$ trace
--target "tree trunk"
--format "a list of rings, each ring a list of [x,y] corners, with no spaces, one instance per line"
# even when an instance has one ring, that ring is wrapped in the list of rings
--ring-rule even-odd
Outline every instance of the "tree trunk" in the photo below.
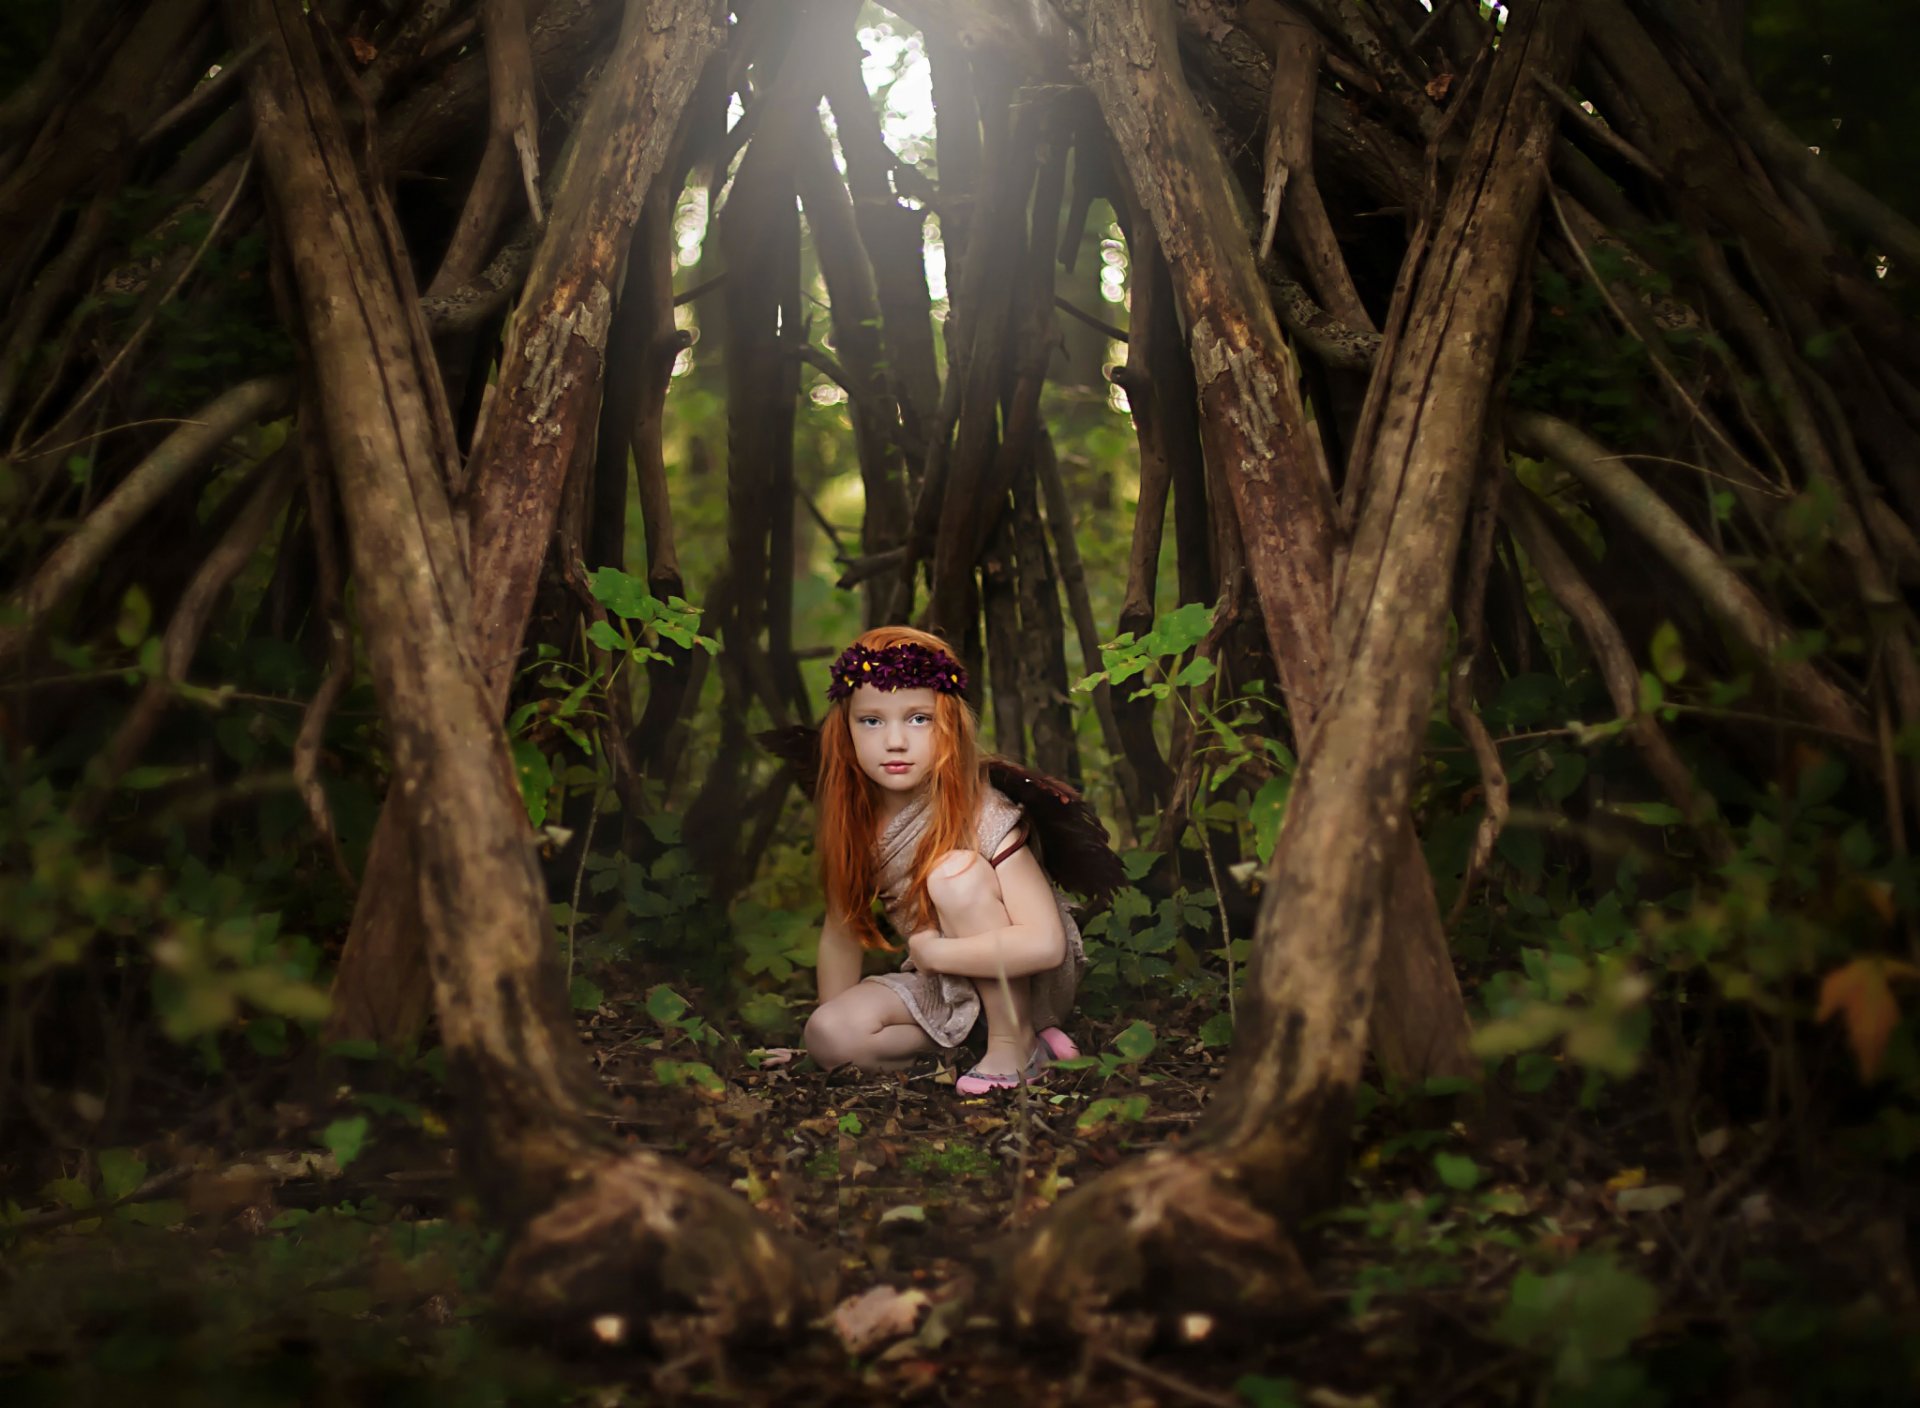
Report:
[[[1166,255],[1192,353],[1206,454],[1226,480],[1268,639],[1297,737],[1309,737],[1328,684],[1334,531],[1330,476],[1306,419],[1270,300],[1258,275],[1232,180],[1179,70],[1172,12],[1151,0],[1096,0],[1088,6],[1089,82],[1099,98],[1139,198]],[[1470,1075],[1479,1069],[1468,1048],[1468,1022],[1426,868],[1409,820],[1402,817],[1392,875],[1393,917],[1374,1039],[1384,1067],[1397,1076]]]
[[[1261,899],[1248,992],[1228,1078],[1184,1151],[1122,1169],[1064,1203],[1017,1255],[1010,1272],[1016,1312],[1028,1322],[1065,1321],[1175,1265],[1198,1271],[1208,1255],[1283,1238],[1282,1228],[1338,1196],[1353,1094],[1365,1049],[1388,905],[1383,902],[1389,868],[1397,864],[1413,772],[1447,637],[1449,587],[1469,495],[1510,297],[1530,239],[1552,131],[1552,111],[1530,74],[1562,75],[1569,62],[1574,15],[1570,0],[1514,5],[1477,119],[1416,281],[1405,336],[1376,377],[1387,390],[1367,473],[1371,491],[1357,532],[1332,643],[1340,663],[1315,719]],[[1268,1270],[1249,1297],[1297,1294],[1301,1286]],[[1143,31],[1122,36],[1139,63]],[[1092,32],[1097,75],[1103,34]]]
[[[495,392],[468,466],[473,605],[471,646],[496,714],[503,706],[575,444],[594,422],[614,289],[631,230],[650,186],[665,166],[680,119],[706,60],[720,41],[722,10],[713,0],[657,0],[628,4],[626,25],[570,148],[552,215],[512,322]],[[332,1038],[363,1037],[398,1046],[414,1039],[427,1008],[418,919],[411,909],[409,877],[417,862],[383,808],[333,990]]]
[[[250,89],[261,152],[288,234],[352,550],[360,624],[394,759],[396,812],[413,845],[419,912],[453,1090],[462,1163],[493,1215],[518,1234],[502,1275],[503,1302],[529,1315],[569,1319],[577,1334],[596,1313],[731,1313],[730,1329],[781,1329],[811,1298],[799,1259],[744,1206],[696,1175],[649,1155],[624,1155],[594,1117],[595,1087],[567,1017],[551,946],[546,895],[507,754],[497,703],[468,647],[468,577],[446,488],[448,449],[424,383],[433,367],[417,317],[408,317],[406,255],[388,237],[355,172],[301,9],[287,0],[228,0],[237,34],[265,44]],[[664,6],[631,6],[628,36],[645,34]]]

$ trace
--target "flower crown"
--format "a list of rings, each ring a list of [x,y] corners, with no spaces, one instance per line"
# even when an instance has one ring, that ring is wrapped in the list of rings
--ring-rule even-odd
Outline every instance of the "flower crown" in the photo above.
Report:
[[[885,692],[925,687],[941,693],[958,694],[963,692],[968,681],[964,668],[944,652],[908,641],[876,650],[856,643],[848,647],[830,668],[831,681],[826,695],[836,701],[846,698],[860,685],[868,685]]]

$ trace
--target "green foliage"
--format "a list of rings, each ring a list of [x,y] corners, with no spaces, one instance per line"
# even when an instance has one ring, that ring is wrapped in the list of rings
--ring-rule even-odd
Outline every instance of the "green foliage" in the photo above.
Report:
[[[1495,1333],[1508,1342],[1550,1360],[1555,1381],[1572,1387],[1590,1384],[1603,1366],[1625,1354],[1646,1331],[1659,1306],[1659,1294],[1647,1280],[1604,1253],[1587,1253],[1576,1258],[1562,1269],[1544,1275],[1523,1271],[1514,1280],[1507,1305],[1495,1326]]]
[[[0,928],[9,956],[8,981],[24,982],[89,964],[104,950],[146,972],[163,1032],[182,1043],[204,1037],[249,1014],[317,1022],[327,1011],[325,993],[317,982],[320,950],[305,936],[283,932],[280,912],[262,909],[260,890],[238,874],[212,871],[196,857],[180,855],[167,872],[98,853],[63,809],[50,779],[43,775],[16,787],[0,789]]]

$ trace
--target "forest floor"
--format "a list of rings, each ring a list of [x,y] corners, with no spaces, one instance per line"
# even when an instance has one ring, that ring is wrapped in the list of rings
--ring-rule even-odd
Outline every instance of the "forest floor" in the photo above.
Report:
[[[1258,1408],[1471,1403],[1902,1402],[1913,1369],[1911,1264],[1887,1197],[1788,1198],[1763,1176],[1780,1151],[1747,1129],[1708,1131],[1684,1170],[1652,1163],[1671,1142],[1657,1099],[1614,1120],[1470,1145],[1439,1098],[1367,1101],[1346,1206],[1310,1232],[1320,1299],[1286,1322],[1250,1327],[1203,1316],[1115,1316],[1106,1335],[1074,1347],[1012,1343],[992,1307],[995,1248],[1075,1187],[1148,1148],[1180,1140],[1203,1108],[1224,1054],[1195,1036],[1208,1013],[1168,1004],[1074,1032],[1089,1059],[1020,1097],[961,1098],[938,1061],[882,1079],[759,1066],[675,993],[638,982],[580,1018],[624,1139],[681,1157],[832,1258],[838,1308],[797,1346],[743,1359],[664,1366],[629,1355],[563,1356],[506,1334],[489,1318],[484,1287],[500,1246],[457,1187],[433,1062],[347,1061],[356,1078],[303,1101],[241,1079],[214,1108],[155,1111],[149,1139],[53,1169],[0,1156],[0,1347],[0,1399],[10,1404],[658,1403],[1211,1404]]]

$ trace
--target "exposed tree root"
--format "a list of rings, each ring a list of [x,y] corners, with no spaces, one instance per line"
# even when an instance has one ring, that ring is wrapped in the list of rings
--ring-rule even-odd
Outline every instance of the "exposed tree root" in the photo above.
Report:
[[[1022,1332],[1095,1336],[1112,1315],[1142,1312],[1170,1316],[1193,1312],[1260,1320],[1304,1311],[1318,1296],[1293,1239],[1275,1218],[1254,1205],[1224,1162],[1208,1155],[1161,1150],[1113,1171],[1062,1201],[1032,1234],[1003,1251],[1001,1268],[1007,1316]]]
[[[701,1342],[790,1337],[830,1303],[833,1281],[831,1258],[810,1250],[702,1176],[649,1153],[632,1153],[596,1165],[521,1231],[500,1271],[494,1294],[507,1313],[565,1337],[611,1345],[638,1337],[669,1353],[681,1352]]]

